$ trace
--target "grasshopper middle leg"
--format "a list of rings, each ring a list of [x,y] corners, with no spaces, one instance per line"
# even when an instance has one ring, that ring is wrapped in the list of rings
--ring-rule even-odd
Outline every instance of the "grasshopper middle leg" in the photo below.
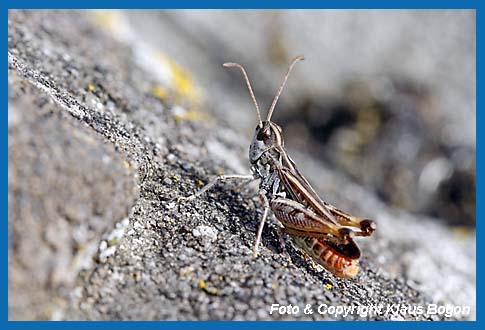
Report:
[[[261,218],[257,233],[255,242],[253,250],[253,257],[257,257],[258,252],[258,248],[261,238],[262,233],[264,226],[266,220],[270,209],[270,206],[267,198],[264,192],[260,192],[260,198],[263,204],[263,214]]]
[[[206,192],[211,189],[219,182],[223,182],[227,180],[247,180],[249,181],[254,179],[254,175],[245,175],[233,174],[231,175],[220,175],[218,176],[203,187],[198,191],[192,195],[185,197],[179,197],[178,196],[177,201],[191,201],[199,197]]]

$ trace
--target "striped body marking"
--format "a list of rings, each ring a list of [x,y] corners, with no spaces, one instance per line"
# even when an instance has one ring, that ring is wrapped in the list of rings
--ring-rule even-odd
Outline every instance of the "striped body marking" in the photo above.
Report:
[[[333,244],[327,242],[323,239],[319,239],[311,237],[307,237],[291,236],[296,245],[306,252],[313,260],[335,275],[342,278],[352,278],[359,272],[359,263],[358,258],[355,259],[345,256],[335,248]]]

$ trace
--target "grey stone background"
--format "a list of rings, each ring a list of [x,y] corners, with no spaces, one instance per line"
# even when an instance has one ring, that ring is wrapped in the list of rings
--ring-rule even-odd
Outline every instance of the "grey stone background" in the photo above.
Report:
[[[329,315],[268,315],[271,303],[304,305],[439,304],[470,305],[471,315],[455,315],[451,319],[475,319],[475,14],[471,11],[9,11],[9,319],[199,319],[330,319]],[[360,274],[353,280],[339,280],[309,261],[285,237],[289,257],[279,251],[275,220],[264,229],[260,258],[253,259],[250,251],[261,210],[254,185],[244,189],[223,185],[195,202],[179,205],[171,201],[174,197],[191,193],[218,173],[248,173],[247,148],[256,118],[240,74],[222,69],[221,63],[234,60],[246,66],[261,105],[268,106],[290,59],[300,53],[308,59],[296,66],[273,119],[283,125],[291,155],[324,199],[354,214],[376,219],[380,227],[373,237],[358,241],[363,251]],[[398,312],[381,315],[353,316],[349,319],[445,319],[445,315],[417,315]]]

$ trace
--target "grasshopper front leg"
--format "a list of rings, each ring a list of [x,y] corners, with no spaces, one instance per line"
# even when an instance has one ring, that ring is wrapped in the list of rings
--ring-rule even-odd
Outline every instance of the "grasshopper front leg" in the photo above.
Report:
[[[211,189],[219,182],[223,182],[227,180],[253,180],[255,176],[251,175],[245,175],[233,174],[231,175],[220,175],[207,184],[198,191],[192,195],[185,197],[179,197],[178,196],[177,201],[191,201],[199,197],[206,192]]]

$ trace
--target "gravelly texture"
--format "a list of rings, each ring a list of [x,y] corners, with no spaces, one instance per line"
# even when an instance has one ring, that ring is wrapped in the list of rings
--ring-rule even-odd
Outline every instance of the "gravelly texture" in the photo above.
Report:
[[[133,55],[133,49],[114,40],[108,33],[92,23],[87,12],[9,11],[9,318],[14,319],[48,318],[54,319],[296,319],[291,315],[268,315],[271,303],[291,304],[303,307],[307,304],[360,305],[390,304],[465,303],[475,307],[475,257],[473,236],[458,242],[447,228],[430,219],[418,218],[388,208],[367,192],[302,154],[295,157],[317,189],[343,209],[378,219],[379,228],[375,236],[362,242],[361,273],[353,280],[339,280],[312,264],[286,239],[289,258],[279,251],[275,222],[264,229],[260,258],[252,258],[250,249],[261,213],[254,186],[241,190],[222,187],[191,203],[180,205],[170,201],[176,196],[189,194],[220,171],[227,173],[240,172],[246,167],[247,141],[221,121],[194,121],[178,117],[180,109],[172,98],[162,99],[153,96],[153,87],[159,84],[152,73],[142,70]],[[34,300],[22,295],[22,277],[29,275],[31,267],[40,267],[47,274],[55,270],[66,276],[63,281],[50,280],[48,275],[39,276],[31,290]],[[74,246],[76,232],[80,242],[92,241],[97,250],[82,258],[86,263],[69,273],[68,268],[84,250]],[[445,316],[413,315],[402,313],[389,313],[378,316],[363,316],[370,319],[441,319]],[[297,319],[327,319],[329,315],[298,315]],[[73,215],[64,215],[73,205],[78,206]],[[32,206],[32,212],[24,214],[25,204]],[[42,229],[30,225],[42,221]],[[33,163],[29,157],[42,159]],[[34,190],[35,184],[44,187]],[[89,230],[79,231],[85,225]]]

